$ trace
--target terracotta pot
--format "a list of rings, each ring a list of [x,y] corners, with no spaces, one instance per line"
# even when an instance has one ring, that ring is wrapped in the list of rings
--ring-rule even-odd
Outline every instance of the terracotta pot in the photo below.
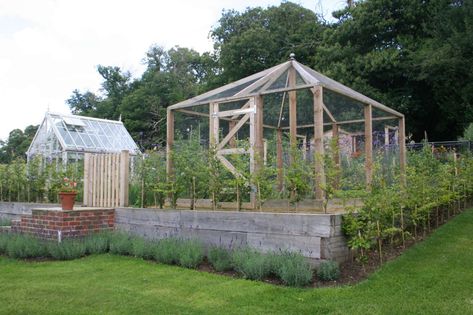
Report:
[[[59,192],[59,196],[61,203],[62,209],[65,210],[73,210],[73,205],[74,207],[75,200],[77,193],[75,192]]]

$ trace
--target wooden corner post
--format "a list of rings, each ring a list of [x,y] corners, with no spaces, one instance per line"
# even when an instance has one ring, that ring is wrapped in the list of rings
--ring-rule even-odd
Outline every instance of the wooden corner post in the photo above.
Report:
[[[324,154],[323,131],[323,90],[321,86],[316,86],[313,90],[313,100],[314,122],[314,147],[315,153],[314,160],[315,182],[316,182],[315,189],[315,196],[317,200],[323,200],[325,196],[323,188],[326,183],[324,168]]]
[[[372,165],[373,161],[372,134],[372,104],[368,104],[364,106],[365,132],[365,165],[366,187],[370,191],[372,182],[373,174]]]
[[[257,167],[256,155],[257,149],[257,119],[258,121],[256,112],[257,110],[257,106],[256,104],[257,100],[255,96],[249,100],[249,108],[253,110],[249,115],[250,125],[249,145],[250,165],[250,174],[255,174]],[[250,201],[252,209],[256,209],[256,186],[252,185],[250,193]]]
[[[399,144],[400,164],[401,184],[406,187],[406,145],[405,124],[405,119],[403,115],[403,117],[399,119],[399,134],[398,138]]]
[[[166,170],[168,182],[172,177],[174,172],[173,166],[172,155],[173,146],[174,142],[174,112],[170,109],[168,107],[167,112],[167,131],[166,152]]]
[[[209,106],[209,140],[210,146],[211,148],[216,146],[219,142],[219,118],[217,115],[219,111],[219,104],[217,103],[210,103]]]
[[[288,92],[289,96],[289,116],[290,138],[290,146],[291,152],[297,145],[297,95],[295,90]],[[291,66],[288,73],[288,82],[290,88],[295,88],[296,84],[296,72],[295,67]],[[290,155],[292,159],[292,156],[293,151]]]
[[[255,170],[256,172],[260,170],[264,160],[264,151],[263,130],[264,132],[263,125],[263,97],[260,95],[255,97],[255,122],[254,120],[255,128]]]

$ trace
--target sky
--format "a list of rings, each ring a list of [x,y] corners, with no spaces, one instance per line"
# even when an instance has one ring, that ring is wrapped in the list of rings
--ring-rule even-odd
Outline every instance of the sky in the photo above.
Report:
[[[71,95],[73,90],[99,92],[101,79],[97,71],[97,65],[118,66],[125,71],[130,71],[134,77],[139,77],[144,69],[142,59],[150,46],[157,44],[169,49],[175,46],[191,48],[201,53],[212,50],[212,43],[209,37],[209,32],[217,23],[223,9],[234,9],[243,12],[247,7],[279,5],[282,1],[260,0],[245,1],[231,0],[175,0],[169,1],[139,0],[0,0],[0,140],[7,140],[10,131],[16,128],[23,129],[27,126],[40,124],[46,111],[71,113],[65,102]],[[331,12],[344,6],[345,0],[295,0],[295,2],[322,15],[330,21]]]

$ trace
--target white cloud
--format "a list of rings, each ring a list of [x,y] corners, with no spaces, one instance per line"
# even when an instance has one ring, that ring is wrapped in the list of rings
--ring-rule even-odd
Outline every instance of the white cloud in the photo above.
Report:
[[[145,0],[63,0],[0,0],[0,139],[6,139],[10,131],[15,128],[24,129],[27,125],[40,123],[46,110],[68,112],[65,102],[74,89],[97,91],[101,81],[95,67],[99,64],[119,66],[137,75],[144,69],[140,62],[149,47],[154,43],[170,48],[176,45],[192,48],[201,52],[211,50],[212,44],[208,37],[211,29],[217,22],[223,9],[243,10],[247,7],[277,5],[280,1],[262,0],[264,1],[210,0],[195,1],[189,0],[161,1]],[[325,0],[324,12],[343,5],[344,1]],[[317,1],[299,1],[307,8],[315,10]]]

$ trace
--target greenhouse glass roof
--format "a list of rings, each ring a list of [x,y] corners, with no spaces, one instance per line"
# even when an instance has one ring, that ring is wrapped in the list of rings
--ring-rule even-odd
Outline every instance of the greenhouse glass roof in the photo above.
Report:
[[[102,152],[107,153],[127,150],[132,154],[137,154],[140,150],[124,126],[122,122],[81,116],[57,114],[47,112],[45,117],[28,150],[27,155],[44,154],[53,154],[61,152]]]

